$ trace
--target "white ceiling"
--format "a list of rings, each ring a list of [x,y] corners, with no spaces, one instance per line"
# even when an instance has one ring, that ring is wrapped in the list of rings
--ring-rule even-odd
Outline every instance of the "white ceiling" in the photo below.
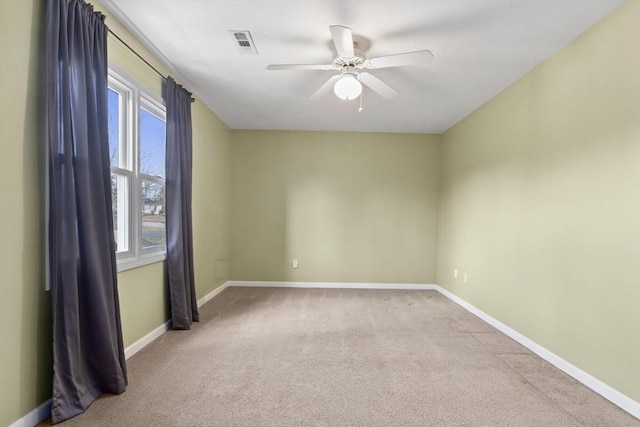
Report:
[[[231,129],[259,129],[442,133],[622,4],[624,0],[432,0],[425,1],[375,0],[305,0],[291,1],[269,0],[102,0],[105,7],[152,50],[200,100],[204,101]],[[371,41],[368,58],[426,49],[434,53],[434,61],[427,65],[374,70],[370,72],[401,92],[396,98],[387,101],[365,87],[363,92],[364,110],[358,113],[359,100],[343,101],[331,94],[315,102],[308,99],[334,71],[266,71],[266,65],[285,63],[330,63],[335,56],[328,25],[350,26],[356,38],[363,37]],[[259,55],[241,55],[228,30],[250,30]]]

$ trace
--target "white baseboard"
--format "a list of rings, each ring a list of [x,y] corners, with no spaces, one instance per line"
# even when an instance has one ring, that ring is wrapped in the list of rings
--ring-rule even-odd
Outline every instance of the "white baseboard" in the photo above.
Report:
[[[153,341],[159,337],[171,327],[171,319],[159,326],[137,341],[126,348],[125,349],[125,358],[128,359]],[[228,286],[228,282],[224,283],[197,301],[198,308],[200,307],[224,290]]]
[[[32,427],[46,419],[51,415],[51,399],[49,399],[39,406],[10,425],[10,427]],[[170,328],[171,321],[169,320],[153,330],[131,345],[125,348],[125,358],[128,359],[160,336]]]
[[[171,327],[171,320],[169,320],[164,323],[153,330],[129,346],[125,348],[125,358],[128,359],[148,345],[153,341],[159,337]]]
[[[373,289],[435,290],[441,294],[519,343],[597,393],[640,420],[640,404],[598,379],[589,374],[518,332],[440,286],[432,284],[402,284],[380,283],[352,283],[330,282],[281,282],[259,281],[229,281],[227,286],[266,287],[315,288]]]
[[[198,308],[202,306],[213,298],[228,287],[230,282],[227,281],[213,290],[197,301]]]
[[[49,399],[39,406],[10,425],[9,427],[32,427],[36,425],[49,417],[51,413],[51,399]],[[148,345],[169,329],[172,321],[168,321],[159,326],[129,346],[125,348],[125,358],[128,359]],[[227,288],[229,281],[221,285],[197,301],[198,307],[200,307]]]
[[[381,283],[357,283],[335,282],[289,282],[267,281],[227,281],[228,287],[276,287],[299,288],[330,288],[353,289],[393,289],[416,290],[437,290],[437,285],[427,284],[403,284]]]
[[[640,404],[600,380],[589,374],[557,355],[518,332],[440,286],[436,288],[441,294],[519,343],[567,374],[632,415],[640,419]]]
[[[49,399],[40,405],[21,418],[9,425],[9,427],[33,427],[47,418],[51,415],[51,399]]]

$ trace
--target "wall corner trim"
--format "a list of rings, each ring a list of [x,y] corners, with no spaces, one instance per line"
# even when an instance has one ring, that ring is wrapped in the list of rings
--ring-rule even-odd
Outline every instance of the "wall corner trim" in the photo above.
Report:
[[[383,283],[362,283],[340,282],[301,282],[267,281],[227,281],[229,287],[276,287],[299,288],[330,288],[353,289],[392,289],[415,290],[437,290],[438,286],[433,284],[405,284]]]
[[[51,406],[52,402],[50,398],[36,408],[31,411],[25,415],[21,418],[9,425],[9,427],[32,427],[36,425],[46,419],[51,415]]]
[[[171,328],[171,320],[167,320],[167,321],[150,332],[129,346],[125,348],[125,358],[128,359],[148,345],[163,334],[165,332]],[[213,290],[197,301],[197,306],[200,307],[209,301],[225,289],[227,288],[229,282],[225,282]]]
[[[228,281],[227,281],[214,289],[197,301],[198,308],[199,308],[216,296],[228,287],[230,282]]]
[[[513,329],[442,287],[437,286],[438,292],[498,330],[516,341],[573,378],[633,416],[640,419],[640,403],[630,398],[607,384],[584,371]]]
[[[125,359],[128,359],[148,345],[163,334],[165,332],[170,329],[171,325],[171,320],[168,320],[129,346],[125,348]]]

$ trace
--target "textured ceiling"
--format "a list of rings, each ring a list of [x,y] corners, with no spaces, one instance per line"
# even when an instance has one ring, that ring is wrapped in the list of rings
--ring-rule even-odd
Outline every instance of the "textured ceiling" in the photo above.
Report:
[[[102,0],[105,7],[152,50],[199,99],[203,101],[232,129],[259,129],[442,133],[622,4],[625,0],[523,0],[335,1],[313,0],[294,1],[140,0]],[[286,63],[330,63],[335,56],[329,25],[349,26],[361,44],[370,44],[365,56],[374,57],[426,49],[433,51],[434,59],[430,64],[370,71],[400,92],[395,99],[385,100],[365,87],[363,93],[363,112],[358,112],[359,100],[343,101],[330,94],[314,102],[308,99],[335,71],[266,71],[266,65]],[[229,30],[250,30],[259,55],[242,55],[236,47]]]

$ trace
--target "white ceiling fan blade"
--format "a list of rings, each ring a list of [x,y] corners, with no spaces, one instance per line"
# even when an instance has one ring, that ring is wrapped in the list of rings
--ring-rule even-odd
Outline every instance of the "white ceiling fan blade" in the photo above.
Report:
[[[315,101],[321,98],[326,95],[332,90],[335,83],[340,79],[341,75],[339,74],[330,77],[310,98],[311,101]]]
[[[428,50],[423,50],[421,51],[411,52],[392,55],[369,59],[365,63],[367,68],[374,69],[412,65],[425,64],[431,62],[433,58],[433,54]]]
[[[358,80],[365,85],[381,96],[387,99],[394,98],[398,93],[395,89],[388,85],[378,78],[371,74],[367,72],[361,72],[358,76]]]
[[[266,70],[331,70],[335,68],[332,65],[316,64],[277,64],[275,65],[268,65]]]
[[[353,58],[355,55],[354,50],[353,39],[351,29],[342,26],[336,25],[332,25],[330,29],[336,49],[338,56],[342,57]]]

